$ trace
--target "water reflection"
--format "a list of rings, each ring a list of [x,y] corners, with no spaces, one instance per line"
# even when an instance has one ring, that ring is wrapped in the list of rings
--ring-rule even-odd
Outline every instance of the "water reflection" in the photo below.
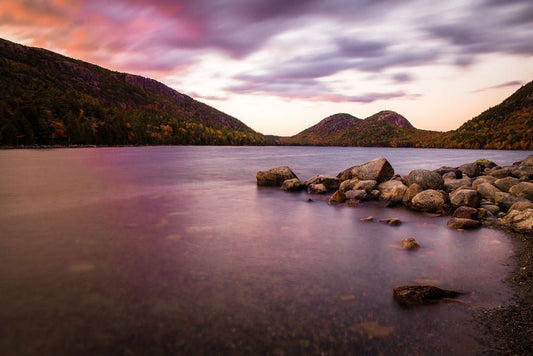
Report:
[[[3,233],[0,239],[0,314],[2,318],[0,351],[4,354],[221,354],[316,354],[363,353],[406,354],[474,353],[482,347],[476,343],[476,329],[469,323],[472,309],[497,306],[509,297],[509,291],[502,283],[512,246],[506,235],[487,229],[462,233],[445,228],[446,218],[430,218],[401,209],[386,209],[379,201],[352,208],[328,206],[322,196],[309,203],[307,194],[288,194],[276,189],[258,189],[253,178],[259,165],[273,166],[276,159],[264,153],[264,148],[213,148],[163,147],[159,148],[37,151],[2,153],[7,174],[1,178],[4,210],[0,218]],[[399,284],[428,283],[469,293],[460,298],[473,308],[447,304],[405,310],[392,300],[392,288]],[[288,150],[284,159],[307,163],[295,167],[304,178],[324,163],[327,169],[345,168],[350,150],[333,162],[326,149],[327,164],[319,159],[321,150]],[[416,251],[405,251],[396,247],[407,236],[414,237],[423,247]],[[404,223],[392,227],[377,220],[396,216]],[[362,222],[359,218],[374,215],[374,222]]]

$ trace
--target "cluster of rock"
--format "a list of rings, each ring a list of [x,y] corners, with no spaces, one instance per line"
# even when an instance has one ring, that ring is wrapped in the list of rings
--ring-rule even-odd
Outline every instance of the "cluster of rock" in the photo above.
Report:
[[[415,169],[406,176],[395,175],[393,167],[383,156],[360,165],[348,168],[336,176],[318,175],[303,182],[286,166],[258,172],[256,177],[258,186],[276,186],[287,191],[298,191],[304,189],[311,194],[331,194],[328,201],[331,204],[357,205],[362,201],[374,199],[386,200],[393,204],[400,204],[417,211],[440,214],[451,214],[447,226],[457,229],[470,229],[480,227],[483,221],[498,221],[502,226],[521,233],[533,234],[533,154],[525,159],[510,166],[501,167],[490,161],[483,159],[456,167],[442,167],[435,170]]]

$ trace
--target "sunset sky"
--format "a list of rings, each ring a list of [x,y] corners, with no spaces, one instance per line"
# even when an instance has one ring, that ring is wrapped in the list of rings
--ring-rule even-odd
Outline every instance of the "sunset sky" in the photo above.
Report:
[[[102,0],[0,0],[0,37],[26,45],[42,47],[114,70],[133,73],[156,79],[179,91],[234,116],[255,130],[265,134],[292,135],[335,113],[344,111],[362,119],[384,109],[396,110],[418,128],[444,131],[456,128],[489,107],[497,104],[533,78],[533,0],[426,1],[420,0]]]

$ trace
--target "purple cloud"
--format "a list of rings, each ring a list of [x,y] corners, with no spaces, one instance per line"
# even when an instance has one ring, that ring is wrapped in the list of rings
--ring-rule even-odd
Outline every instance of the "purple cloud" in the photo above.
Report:
[[[477,89],[472,91],[473,93],[478,92],[482,92],[494,89],[499,89],[503,88],[521,86],[523,83],[520,81],[514,80],[516,81],[511,81],[488,87]]]

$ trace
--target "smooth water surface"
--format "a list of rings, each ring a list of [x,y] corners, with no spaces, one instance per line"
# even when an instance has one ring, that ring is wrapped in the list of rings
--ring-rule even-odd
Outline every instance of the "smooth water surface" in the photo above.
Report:
[[[116,148],[0,151],[0,351],[1,355],[118,354],[148,355],[174,354],[472,354],[483,349],[471,317],[473,309],[498,306],[510,298],[510,291],[502,282],[509,270],[512,243],[505,234],[489,229],[461,233],[446,228],[446,217],[428,217],[402,209],[383,208],[383,202],[370,202],[354,207],[329,207],[324,196],[310,196],[305,193],[287,193],[275,188],[256,188],[255,172],[286,164],[303,180],[319,173],[333,175],[346,168],[384,155],[400,175],[416,168],[434,169],[444,165],[456,166],[484,157],[504,166],[524,158],[532,152],[363,148],[273,147],[144,147],[136,148]],[[408,309],[400,308],[391,297],[393,286],[412,283],[432,284],[469,293],[459,299],[469,305],[444,304]],[[423,246],[419,251],[402,251],[397,243],[410,235]],[[396,216],[404,223],[394,228],[376,220]],[[363,223],[358,219],[372,214],[374,222]]]

